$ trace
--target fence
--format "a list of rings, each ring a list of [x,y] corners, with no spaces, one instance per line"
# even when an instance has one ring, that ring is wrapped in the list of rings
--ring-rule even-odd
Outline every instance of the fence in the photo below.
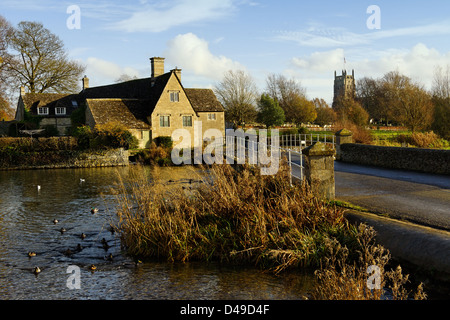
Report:
[[[335,136],[332,134],[315,134],[312,133],[308,134],[296,134],[280,135],[280,146],[285,147],[298,147],[303,148],[310,145],[314,142],[320,142],[329,143],[335,146]]]

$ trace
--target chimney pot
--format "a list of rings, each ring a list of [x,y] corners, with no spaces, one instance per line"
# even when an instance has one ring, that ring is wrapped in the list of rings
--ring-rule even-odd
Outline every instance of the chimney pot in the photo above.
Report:
[[[154,78],[155,78],[163,74],[164,74],[164,62],[165,58],[157,57],[152,57],[151,59],[150,57],[151,63],[151,77]]]
[[[89,77],[88,79],[86,75],[85,75],[82,80],[82,88],[83,90],[89,88]]]

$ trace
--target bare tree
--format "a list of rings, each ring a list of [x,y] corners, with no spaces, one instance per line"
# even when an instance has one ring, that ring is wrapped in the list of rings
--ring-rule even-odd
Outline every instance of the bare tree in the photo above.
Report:
[[[445,139],[450,140],[450,67],[448,64],[445,69],[441,67],[437,67],[435,71],[434,81],[432,90],[434,109],[434,117],[432,125],[432,129],[442,137]]]
[[[86,68],[75,61],[69,60],[62,41],[54,34],[44,27],[41,23],[33,22],[20,22],[17,27],[12,33],[10,41],[10,46],[14,51],[14,55],[6,63],[6,67],[10,76],[19,81],[21,85],[25,85],[31,93],[54,92],[58,93],[75,92],[79,89],[79,79]]]
[[[136,76],[131,76],[127,74],[122,74],[114,81],[117,83],[118,83],[134,80],[138,79],[138,77]]]
[[[420,84],[411,84],[406,85],[403,89],[399,101],[398,119],[404,123],[409,128],[413,131],[420,129],[428,129],[432,122],[433,118],[433,104],[430,96],[424,88]]]
[[[433,85],[432,92],[434,97],[441,99],[450,99],[450,65],[447,65],[445,69],[440,66],[436,67],[434,74]]]
[[[254,80],[251,76],[242,70],[234,71],[231,70],[226,72],[222,81],[215,86],[214,90],[218,98],[225,108],[225,114],[227,121],[233,122],[239,125],[241,125],[255,120],[257,112],[255,107],[258,97],[258,91]]]

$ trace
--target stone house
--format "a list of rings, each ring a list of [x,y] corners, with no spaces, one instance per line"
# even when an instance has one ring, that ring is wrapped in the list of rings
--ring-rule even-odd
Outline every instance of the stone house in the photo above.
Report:
[[[211,89],[184,88],[181,81],[181,69],[175,69],[164,72],[164,58],[155,57],[151,59],[151,77],[123,82],[104,86],[89,87],[89,79],[85,76],[82,80],[82,91],[75,95],[63,95],[50,103],[43,99],[36,104],[36,97],[29,97],[30,102],[22,104],[37,115],[43,110],[38,108],[47,107],[49,115],[44,115],[56,123],[55,117],[58,121],[62,132],[62,117],[56,117],[57,108],[64,104],[70,123],[70,114],[76,106],[85,105],[86,124],[92,128],[99,124],[103,124],[114,121],[125,125],[128,129],[138,140],[141,148],[149,147],[152,140],[160,136],[171,136],[174,130],[182,128],[188,130],[194,139],[194,121],[202,121],[202,134],[209,129],[219,129],[225,137],[225,122],[224,109]],[[22,101],[26,100],[28,95],[26,94]]]
[[[20,94],[17,106],[15,118],[16,121],[20,121],[24,120],[25,109],[32,113],[31,114],[40,116],[42,118],[40,124],[41,128],[47,125],[52,125],[56,127],[60,135],[64,135],[67,133],[67,129],[71,127],[71,121],[70,116],[74,110],[78,108],[82,102],[82,98],[76,94],[37,93],[26,93],[24,87],[21,87]]]

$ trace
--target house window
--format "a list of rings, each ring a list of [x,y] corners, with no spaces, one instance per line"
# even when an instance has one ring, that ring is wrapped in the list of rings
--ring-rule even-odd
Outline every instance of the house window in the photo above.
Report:
[[[170,116],[160,116],[160,127],[170,127]]]
[[[183,116],[183,127],[192,127],[192,116]]]
[[[49,108],[47,107],[38,107],[37,109],[38,115],[48,115],[49,113]]]
[[[214,113],[209,113],[208,116],[208,120],[212,120],[215,121],[216,119],[216,114]]]
[[[66,113],[66,108],[64,107],[56,107],[55,110],[55,114],[58,115],[65,115]]]
[[[177,91],[171,91],[170,94],[170,101],[173,102],[179,102],[179,92]]]
[[[74,107],[78,107],[78,104],[76,100],[72,100],[72,106]]]

